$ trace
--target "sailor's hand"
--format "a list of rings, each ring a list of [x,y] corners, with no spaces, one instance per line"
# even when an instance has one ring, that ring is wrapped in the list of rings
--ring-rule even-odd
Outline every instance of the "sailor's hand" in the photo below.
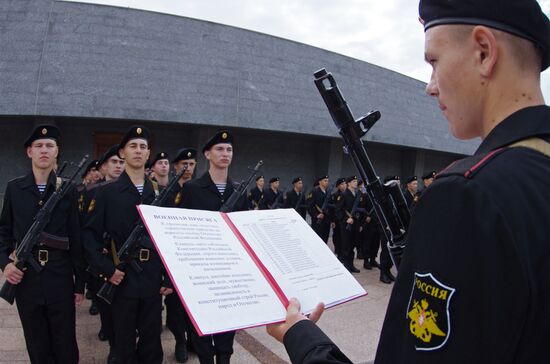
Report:
[[[13,262],[8,264],[7,264],[4,269],[4,274],[6,278],[7,281],[12,284],[15,285],[19,284],[23,278],[24,274],[24,272],[18,269]]]
[[[324,311],[324,303],[319,303],[313,312],[307,317],[300,313],[300,305],[299,301],[295,298],[290,298],[289,304],[287,308],[286,321],[282,323],[271,324],[266,326],[268,334],[275,338],[277,340],[282,343],[285,335],[288,330],[299,321],[306,320],[308,319],[314,322],[318,321]]]
[[[162,287],[160,289],[160,294],[164,296],[167,296],[173,293],[173,289],[172,288]]]
[[[124,279],[125,273],[117,269],[116,268],[114,274],[110,277],[109,281],[113,284],[118,286],[122,281]]]
[[[84,299],[84,294],[76,293],[74,295],[74,299],[75,307],[79,307],[83,301]]]

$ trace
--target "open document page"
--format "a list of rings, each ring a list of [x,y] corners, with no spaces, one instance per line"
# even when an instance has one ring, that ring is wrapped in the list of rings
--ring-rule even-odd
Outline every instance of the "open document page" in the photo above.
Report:
[[[143,220],[171,277],[177,291],[199,334],[203,335],[251,327],[285,320],[285,307],[290,297],[299,298],[304,313],[310,313],[318,302],[323,302],[329,307],[365,295],[365,291],[336,258],[326,245],[300,216],[292,209],[262,210],[235,212],[227,214],[221,212],[157,207],[140,205],[139,210]]]
[[[318,302],[324,302],[327,308],[367,294],[363,288],[343,266],[328,247],[294,209],[272,209],[229,213],[228,217],[253,251],[277,283],[287,298],[296,297],[300,301],[302,312],[307,313],[312,312]]]
[[[200,335],[205,335],[255,326],[284,320],[286,313],[285,306],[273,288],[224,220],[220,212],[156,207],[140,204],[139,211],[175,286],[177,292]]]

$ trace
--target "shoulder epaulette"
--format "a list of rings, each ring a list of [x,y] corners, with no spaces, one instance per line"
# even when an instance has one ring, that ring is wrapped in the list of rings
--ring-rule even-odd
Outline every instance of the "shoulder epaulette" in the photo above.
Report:
[[[86,191],[90,191],[96,188],[110,184],[118,180],[118,178],[114,179],[112,179],[107,181],[103,181],[99,183],[97,183],[90,185],[86,186]]]
[[[438,179],[450,176],[461,176],[465,178],[473,178],[477,172],[478,172],[494,158],[506,150],[508,148],[500,148],[489,152],[472,156],[456,161],[452,163],[436,175],[434,179]]]

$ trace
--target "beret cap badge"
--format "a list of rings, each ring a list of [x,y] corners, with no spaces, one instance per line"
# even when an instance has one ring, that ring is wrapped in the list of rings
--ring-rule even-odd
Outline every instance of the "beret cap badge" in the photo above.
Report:
[[[41,132],[43,136],[44,135],[47,135],[47,128],[43,128]]]

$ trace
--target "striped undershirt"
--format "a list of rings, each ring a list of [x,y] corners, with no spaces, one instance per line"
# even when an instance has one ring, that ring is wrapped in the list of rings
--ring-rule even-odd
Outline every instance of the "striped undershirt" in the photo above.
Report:
[[[42,194],[44,193],[46,188],[46,184],[37,184],[37,187],[40,193]]]
[[[226,187],[226,183],[222,183],[224,184],[215,184],[218,190],[223,197],[223,195],[224,194]]]
[[[137,189],[140,195],[144,194],[143,193],[144,185],[142,184],[140,185],[135,185],[135,186]]]

